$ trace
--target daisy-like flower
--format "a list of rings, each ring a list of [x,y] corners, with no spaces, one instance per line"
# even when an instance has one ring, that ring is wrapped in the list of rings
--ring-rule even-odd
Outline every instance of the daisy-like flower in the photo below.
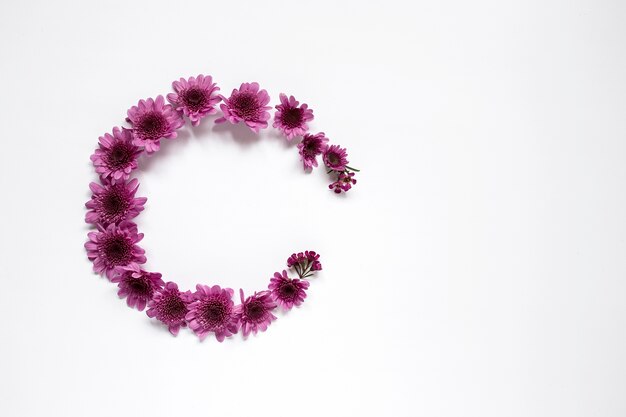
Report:
[[[284,269],[282,275],[278,272],[275,273],[273,278],[271,278],[270,283],[268,287],[271,292],[272,298],[285,310],[289,310],[294,306],[300,306],[306,297],[306,293],[305,290],[309,288],[309,283],[310,282],[298,279],[290,279]]]
[[[197,126],[203,117],[217,112],[215,105],[221,100],[217,93],[219,89],[213,81],[211,76],[198,75],[197,79],[193,76],[186,80],[182,78],[178,81],[173,81],[172,86],[175,92],[167,95],[167,99],[174,107],[178,112],[182,113],[189,118],[193,126]]]
[[[160,273],[153,273],[147,272],[142,269],[136,264],[132,264],[128,266],[117,268],[115,272],[115,277],[111,279],[111,282],[117,282],[119,290],[117,295],[121,298],[126,298],[128,306],[132,308],[136,307],[139,311],[143,311],[146,305],[152,298],[155,290],[162,288],[164,284]]]
[[[236,308],[240,316],[240,320],[243,336],[246,337],[251,333],[257,334],[258,331],[265,331],[272,321],[277,319],[271,312],[277,307],[269,291],[263,291],[255,294],[244,300],[244,292],[240,288],[240,293],[241,305],[237,306]]]
[[[314,119],[313,112],[304,102],[300,107],[298,101],[292,96],[288,97],[281,92],[280,97],[281,104],[274,106],[277,110],[274,116],[274,120],[273,127],[278,128],[287,138],[289,140],[296,136],[302,136],[307,132],[308,128],[307,122]]]
[[[222,123],[226,121],[236,124],[242,121],[252,130],[258,134],[259,130],[268,126],[267,122],[271,117],[268,111],[272,107],[267,105],[271,99],[265,89],[259,91],[259,84],[255,82],[251,83],[242,83],[239,90],[234,88],[229,98],[219,95],[223,102],[220,106],[223,113],[223,117],[216,119],[216,123]]]
[[[329,188],[338,194],[342,192],[346,192],[350,190],[354,184],[356,184],[357,180],[353,178],[356,174],[353,172],[344,171],[344,172],[339,173],[338,179],[334,182],[329,185]]]
[[[316,271],[322,270],[322,266],[319,261],[320,255],[313,251],[304,251],[306,252],[295,253],[290,256],[287,261],[288,267],[293,267],[296,271],[300,278],[305,278],[312,275]]]
[[[318,166],[317,160],[317,156],[322,154],[326,148],[328,141],[323,132],[321,132],[314,135],[309,134],[305,134],[303,140],[297,145],[301,159],[303,163],[304,169],[311,169]]]
[[[90,158],[93,162],[96,172],[104,179],[114,183],[119,180],[127,180],[131,171],[138,167],[137,159],[142,151],[139,147],[133,144],[133,136],[131,130],[117,127],[113,127],[112,134],[106,133],[99,138],[99,147]]]
[[[331,145],[326,148],[323,154],[323,160],[325,165],[332,170],[337,171],[344,171],[348,163],[347,156],[347,152],[345,148],[342,148],[338,145]]]
[[[185,316],[189,326],[199,337],[203,341],[209,333],[213,332],[219,342],[223,342],[225,338],[237,333],[239,326],[239,317],[238,312],[235,308],[232,299],[234,291],[228,287],[223,289],[216,285],[212,287],[198,284],[194,296],[195,301],[192,302],[189,307],[189,313]]]
[[[111,223],[105,228],[97,224],[98,230],[88,234],[89,240],[85,244],[88,258],[93,262],[93,267],[94,271],[102,275],[106,275],[109,279],[113,278],[115,268],[120,267],[127,266],[133,263],[142,264],[146,262],[145,251],[136,244],[143,238],[143,233],[137,233],[137,225],[129,221],[123,221],[118,225]]]
[[[181,327],[186,327],[185,317],[189,311],[188,306],[193,297],[190,291],[183,292],[179,291],[177,284],[173,282],[167,282],[163,288],[156,289],[152,298],[148,303],[148,309],[146,312],[149,317],[155,318],[168,326],[170,333],[176,337]]]
[[[131,107],[127,113],[127,121],[132,124],[133,128],[134,145],[143,146],[149,154],[159,150],[161,138],[171,139],[177,136],[176,130],[180,128],[184,123],[180,114],[170,105],[165,103],[164,97],[160,95],[155,99],[149,98],[146,100],[140,100],[137,106]]]
[[[133,179],[127,182],[119,182],[112,184],[101,185],[94,182],[90,183],[89,187],[93,193],[91,200],[85,204],[89,210],[86,215],[85,219],[86,223],[99,224],[106,226],[112,223],[119,223],[124,220],[129,220],[137,216],[144,208],[147,198],[143,197],[136,198],[135,194],[139,184],[138,179]]]

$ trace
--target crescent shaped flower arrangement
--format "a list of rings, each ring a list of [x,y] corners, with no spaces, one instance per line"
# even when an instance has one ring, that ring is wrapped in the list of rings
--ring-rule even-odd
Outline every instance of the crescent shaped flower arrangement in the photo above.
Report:
[[[150,155],[160,150],[160,139],[175,139],[186,118],[196,127],[204,117],[218,112],[218,103],[222,114],[215,123],[242,123],[256,133],[268,127],[270,118],[270,95],[255,82],[244,83],[228,97],[218,94],[219,88],[210,76],[199,76],[172,82],[173,92],[167,94],[167,103],[163,96],[141,100],[127,111],[126,121],[131,127],[114,127],[111,132],[100,137],[98,147],[90,158],[101,181],[91,183],[92,198],[86,203],[87,210],[85,221],[97,229],[88,233],[88,240],[84,245],[95,272],[118,284],[118,296],[126,299],[127,305],[140,311],[146,310],[147,315],[162,322],[172,335],[177,335],[181,327],[188,327],[203,341],[211,332],[219,342],[241,331],[244,337],[265,330],[277,318],[273,313],[279,307],[286,311],[305,302],[309,285],[308,279],[323,268],[315,251],[294,252],[287,260],[288,270],[296,272],[297,278],[290,277],[287,271],[275,272],[266,289],[247,296],[239,289],[239,304],[233,301],[234,289],[197,284],[195,291],[182,291],[175,282],[165,282],[160,273],[146,271],[140,266],[146,262],[145,251],[137,244],[144,238],[132,221],[143,210],[147,198],[135,196],[140,182],[130,174],[138,167],[138,159],[143,154]],[[305,103],[301,104],[292,96],[280,94],[280,104],[275,106],[273,127],[279,129],[289,142],[300,137],[297,148],[305,171],[318,167],[318,156],[334,180],[328,187],[336,193],[348,192],[356,183],[355,174],[358,170],[349,166],[346,148],[331,144],[323,132],[310,134],[308,124],[314,117],[313,112]]]

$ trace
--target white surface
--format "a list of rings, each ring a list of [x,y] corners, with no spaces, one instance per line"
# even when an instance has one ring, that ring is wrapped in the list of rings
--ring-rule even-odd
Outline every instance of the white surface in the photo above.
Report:
[[[0,416],[218,415],[223,416],[626,416],[626,306],[625,216],[626,210],[626,54],[625,5],[620,1],[414,2],[253,2],[132,2],[4,1],[0,6],[0,111],[2,115],[0,255],[2,341],[0,345]],[[244,81],[259,81],[275,101],[282,90],[310,104],[316,114],[312,127],[349,149],[351,164],[362,169],[356,188],[343,199],[330,193],[325,173],[302,174],[296,150],[267,130],[257,142],[245,129],[214,128],[211,120],[164,147],[140,172],[140,194],[149,197],[147,208],[138,220],[151,268],[189,288],[201,281],[250,290],[262,288],[291,252],[311,248],[321,252],[325,271],[313,282],[304,307],[274,322],[268,331],[243,343],[239,336],[220,344],[211,338],[202,343],[186,330],[177,339],[117,299],[115,286],[92,274],[82,246],[88,229],[83,220],[92,170],[89,159],[99,135],[122,123],[127,108],[142,98],[168,92],[171,80],[200,73],[212,74],[226,93]]]

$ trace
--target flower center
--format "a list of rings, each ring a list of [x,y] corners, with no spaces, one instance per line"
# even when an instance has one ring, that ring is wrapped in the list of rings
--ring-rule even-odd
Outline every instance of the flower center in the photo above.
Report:
[[[128,207],[128,202],[116,189],[111,189],[108,193],[104,195],[101,201],[102,210],[104,215],[110,220],[124,214]]]
[[[228,313],[225,305],[217,300],[213,300],[207,302],[203,309],[201,313],[201,317],[203,322],[210,327],[221,326],[224,322]]]
[[[298,291],[295,285],[291,282],[287,282],[282,285],[279,292],[280,296],[285,299],[290,299],[294,298]]]
[[[159,319],[171,324],[178,321],[182,320],[188,311],[186,306],[182,299],[178,295],[170,294],[165,296],[160,302],[158,306]]]
[[[251,301],[246,307],[246,316],[250,319],[254,321],[259,319],[263,317],[265,312],[265,309],[263,305],[260,301]]]
[[[153,292],[152,288],[146,280],[142,278],[134,278],[128,281],[128,285],[130,288],[133,294],[138,296],[147,297],[147,298],[151,297]]]
[[[204,92],[198,89],[193,88],[188,90],[187,90],[184,96],[184,101],[187,106],[192,110],[199,110],[205,104],[206,100]]]
[[[281,117],[283,124],[290,128],[295,128],[300,127],[303,121],[303,113],[301,108],[290,108],[282,113],[282,117]]]
[[[230,103],[239,116],[246,120],[250,119],[257,115],[258,109],[258,105],[257,98],[255,94],[246,93],[242,93],[235,96],[230,100]]]
[[[329,153],[327,156],[327,161],[332,165],[337,165],[341,162],[341,158],[335,153]]]
[[[139,124],[138,129],[143,136],[149,139],[155,140],[161,138],[164,132],[167,123],[163,115],[156,112],[152,112],[145,115],[141,120]]]
[[[132,153],[124,143],[116,143],[111,149],[108,155],[108,162],[111,167],[116,169],[123,168],[131,161],[131,153]]]
[[[122,236],[114,236],[103,243],[103,249],[106,259],[110,265],[126,265],[129,261],[130,263],[132,246],[127,239]]]

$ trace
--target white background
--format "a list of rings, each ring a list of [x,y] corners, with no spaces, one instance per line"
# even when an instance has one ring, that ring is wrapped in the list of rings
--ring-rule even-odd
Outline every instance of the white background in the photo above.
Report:
[[[0,416],[181,416],[186,415],[253,416],[624,416],[626,384],[626,193],[626,8],[621,1],[340,2],[234,1],[148,2],[3,1],[0,7],[1,216],[0,221]],[[296,149],[269,129],[256,138],[243,127],[214,126],[213,118],[167,142],[155,157],[141,162],[139,194],[150,198],[138,221],[148,258],[147,267],[190,289],[198,282],[251,290],[263,288],[294,250],[314,249],[321,253],[324,270],[312,284],[304,307],[280,317],[267,332],[243,342],[239,335],[221,344],[210,338],[202,343],[186,329],[177,338],[117,298],[115,285],[93,274],[83,248],[88,228],[83,222],[89,182],[95,178],[89,160],[99,136],[122,123],[127,109],[140,99],[169,92],[171,80],[201,73],[213,75],[226,95],[243,81],[259,81],[276,103],[279,91],[294,95],[315,109],[312,131],[325,131],[332,141],[348,148],[352,165],[362,169],[356,189],[339,198],[328,190],[325,172],[302,173]]]

